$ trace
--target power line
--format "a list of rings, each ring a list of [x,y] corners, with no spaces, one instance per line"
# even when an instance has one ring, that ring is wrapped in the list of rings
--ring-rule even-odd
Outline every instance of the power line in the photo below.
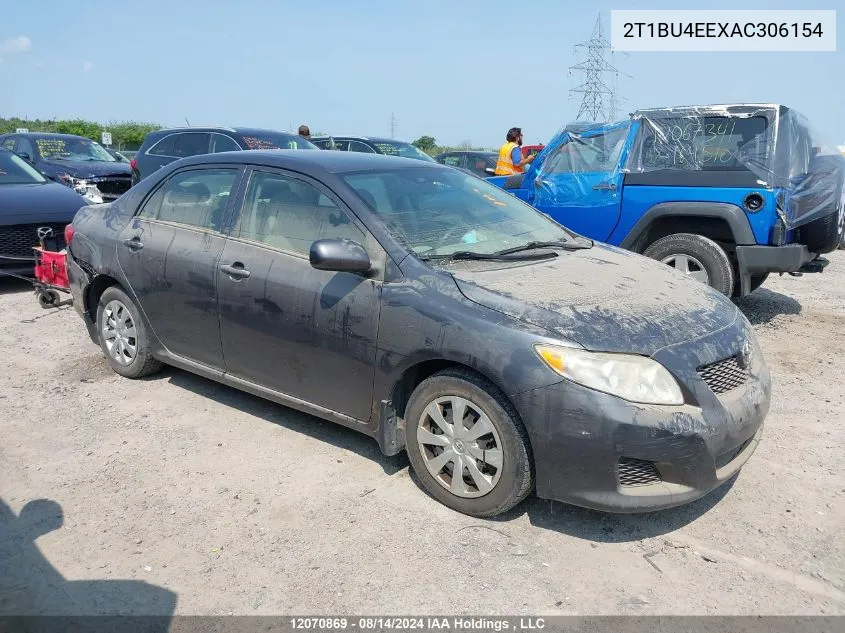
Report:
[[[576,45],[576,51],[580,49],[586,49],[587,57],[585,61],[570,67],[570,75],[574,72],[583,74],[584,81],[569,92],[582,95],[576,120],[582,121],[603,122],[615,120],[617,107],[620,100],[617,94],[617,79],[620,71],[606,60],[606,52],[612,51],[610,43],[603,35],[600,15],[596,21],[591,38],[586,41]],[[606,83],[604,78],[607,73],[613,73],[612,86]]]

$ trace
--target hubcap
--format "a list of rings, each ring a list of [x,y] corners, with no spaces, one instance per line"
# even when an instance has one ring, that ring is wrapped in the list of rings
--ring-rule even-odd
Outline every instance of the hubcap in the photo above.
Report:
[[[123,366],[127,366],[135,359],[137,352],[136,328],[130,312],[123,303],[117,300],[113,300],[106,305],[103,313],[101,330],[104,342],[110,357]]]
[[[420,451],[428,471],[440,485],[458,497],[473,498],[484,496],[493,490],[499,481],[503,464],[502,443],[494,426],[486,414],[468,400],[455,396],[446,396],[433,400],[424,410],[417,428],[417,439]]]
[[[661,260],[662,263],[666,264],[687,275],[705,284],[709,284],[709,275],[701,262],[696,258],[686,254],[673,254]]]

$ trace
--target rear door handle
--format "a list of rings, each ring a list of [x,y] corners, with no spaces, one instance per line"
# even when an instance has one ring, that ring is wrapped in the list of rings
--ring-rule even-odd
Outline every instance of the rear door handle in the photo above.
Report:
[[[144,245],[137,236],[132,238],[123,240],[124,246],[136,251],[142,249]]]
[[[607,190],[614,191],[617,189],[617,185],[614,183],[600,183],[593,186],[593,190]]]
[[[221,265],[220,270],[229,276],[234,279],[244,279],[250,277],[250,271],[246,270],[241,262],[236,262],[231,265]]]

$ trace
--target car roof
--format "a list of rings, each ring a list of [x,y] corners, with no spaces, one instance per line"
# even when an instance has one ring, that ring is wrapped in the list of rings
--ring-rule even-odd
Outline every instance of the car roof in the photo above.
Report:
[[[688,105],[683,106],[661,107],[638,109],[631,114],[632,117],[668,118],[687,115],[688,116],[693,116],[700,113],[723,112],[732,112],[745,113],[752,112],[756,110],[777,111],[784,109],[786,106],[770,103],[735,103],[730,104]]]
[[[380,143],[408,143],[405,141],[383,137],[371,136],[349,135],[322,135],[312,137],[311,140],[326,140],[330,139],[341,140],[356,140]]]
[[[89,138],[79,135],[54,133],[40,132],[16,133],[12,132],[4,135],[5,136],[18,136],[34,138],[55,139],[82,139],[96,142]]]
[[[209,126],[192,126],[190,127],[183,127],[163,128],[149,133],[152,134],[168,134],[182,132],[226,132],[251,135],[264,134],[270,133],[273,134],[285,134],[293,136],[297,136],[297,132],[261,128],[243,127]]]
[[[496,152],[487,150],[450,150],[437,155],[456,154],[479,155],[496,155]]]
[[[449,169],[435,162],[422,162],[416,159],[376,154],[352,152],[338,152],[315,150],[286,150],[249,150],[202,155],[180,159],[179,164],[183,166],[203,164],[231,163],[258,164],[264,166],[284,168],[302,172],[327,173],[341,173],[372,170],[388,170],[425,167],[439,169]]]

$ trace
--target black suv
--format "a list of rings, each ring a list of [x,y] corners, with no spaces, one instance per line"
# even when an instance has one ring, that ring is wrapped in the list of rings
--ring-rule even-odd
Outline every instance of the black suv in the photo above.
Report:
[[[321,149],[330,149],[344,151],[381,154],[416,159],[429,162],[434,162],[433,158],[410,143],[387,138],[356,136],[322,136],[310,138],[312,142]]]
[[[130,166],[118,160],[99,144],[88,138],[74,135],[49,133],[14,133],[0,136],[0,146],[12,151],[31,164],[46,177],[71,187],[81,194],[97,201],[109,202],[117,198],[130,188]]]
[[[197,155],[232,151],[270,149],[319,149],[308,140],[294,133],[263,129],[247,128],[201,127],[163,129],[149,133],[131,163],[132,186],[160,168],[178,159]]]

